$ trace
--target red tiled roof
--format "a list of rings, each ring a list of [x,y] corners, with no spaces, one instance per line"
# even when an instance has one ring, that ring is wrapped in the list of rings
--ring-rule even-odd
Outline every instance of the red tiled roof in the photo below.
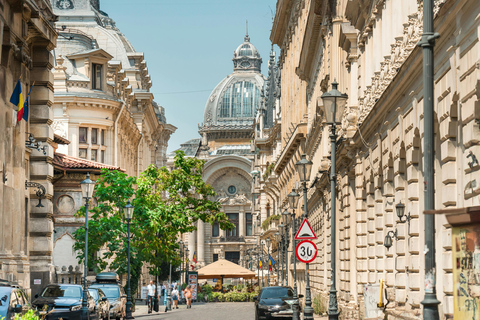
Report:
[[[74,157],[59,153],[55,153],[52,163],[55,166],[65,170],[72,169],[101,169],[105,168],[110,170],[114,170],[125,171],[125,170],[118,167],[113,166],[97,162],[91,161],[84,159]]]

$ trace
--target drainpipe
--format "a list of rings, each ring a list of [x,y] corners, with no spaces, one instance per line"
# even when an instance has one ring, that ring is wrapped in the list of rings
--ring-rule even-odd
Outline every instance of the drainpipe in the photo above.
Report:
[[[144,137],[143,133],[139,133],[141,134],[141,136],[138,143],[137,148],[137,177],[139,177],[140,173],[140,146],[142,141]]]
[[[117,167],[118,167],[117,162],[118,164],[118,146],[117,129],[118,121],[125,107],[125,103],[123,103],[119,113],[116,118],[114,124],[114,138],[115,142],[114,147],[114,166]]]

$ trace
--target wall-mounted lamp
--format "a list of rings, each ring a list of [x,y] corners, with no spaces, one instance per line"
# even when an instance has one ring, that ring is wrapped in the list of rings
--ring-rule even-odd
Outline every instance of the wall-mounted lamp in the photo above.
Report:
[[[33,135],[31,133],[27,133],[29,134],[28,141],[25,141],[25,146],[28,148],[33,149],[37,149],[35,150],[40,151],[42,150],[44,155],[46,156],[47,154],[47,145],[41,146],[41,142],[37,142]]]
[[[2,180],[4,184],[6,183],[7,179],[6,174],[5,163],[3,163],[2,176]]]
[[[44,186],[42,184],[34,182],[30,182],[26,180],[25,183],[25,189],[32,187],[37,188],[36,192],[36,196],[39,198],[39,202],[37,206],[35,207],[44,207],[41,202],[42,198],[44,198],[45,194],[46,194],[46,190]]]
[[[410,224],[411,216],[409,212],[406,216],[405,213],[405,205],[401,202],[396,205],[396,213],[401,223],[404,223],[408,221]]]
[[[467,156],[465,157],[470,158],[471,158],[472,161],[468,162],[468,164],[471,170],[474,166],[479,165],[478,159],[476,157],[471,150]]]
[[[396,232],[390,231],[388,231],[386,237],[385,235],[384,245],[387,249],[388,251],[393,244],[393,239],[397,239],[397,230],[394,231]]]

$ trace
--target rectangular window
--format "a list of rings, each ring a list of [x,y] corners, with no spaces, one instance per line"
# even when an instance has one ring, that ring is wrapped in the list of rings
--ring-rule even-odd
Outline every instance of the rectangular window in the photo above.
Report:
[[[98,150],[91,150],[91,160],[97,162],[97,158]]]
[[[97,143],[98,141],[98,129],[94,128],[92,128],[91,131],[91,144],[99,144]]]
[[[79,143],[87,143],[87,128],[85,127],[80,127],[79,130]]]
[[[101,150],[101,162],[104,163],[105,163],[105,151],[103,150]]]
[[[218,260],[218,254],[213,254],[213,262],[219,261]]]
[[[101,132],[101,145],[105,146],[105,130],[102,129]]]
[[[212,227],[212,237],[218,237],[219,235],[219,225],[218,223],[214,223]]]
[[[239,213],[228,213],[227,216],[230,222],[235,225],[235,228],[232,230],[227,230],[227,236],[238,236],[239,221],[238,214]]]
[[[79,148],[79,158],[86,159],[87,157],[87,149],[85,149],[81,148],[80,150]]]
[[[252,214],[250,213],[246,213],[246,236],[251,236],[253,235],[252,228]]]
[[[96,64],[92,64],[92,89],[102,90],[101,82],[102,84],[102,65]]]

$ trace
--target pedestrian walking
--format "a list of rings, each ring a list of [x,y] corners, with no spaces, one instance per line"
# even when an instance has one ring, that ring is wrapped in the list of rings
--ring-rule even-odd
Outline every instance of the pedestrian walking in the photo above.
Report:
[[[192,289],[191,285],[187,285],[186,289],[184,291],[184,296],[185,294],[187,308],[191,308],[192,293]]]
[[[178,308],[179,292],[176,287],[174,287],[171,293],[173,305],[172,304],[172,309],[176,308],[177,310]]]
[[[155,295],[155,291],[156,287],[152,280],[151,280],[148,286],[147,285],[148,305],[148,312],[149,314],[152,313],[154,299]]]

